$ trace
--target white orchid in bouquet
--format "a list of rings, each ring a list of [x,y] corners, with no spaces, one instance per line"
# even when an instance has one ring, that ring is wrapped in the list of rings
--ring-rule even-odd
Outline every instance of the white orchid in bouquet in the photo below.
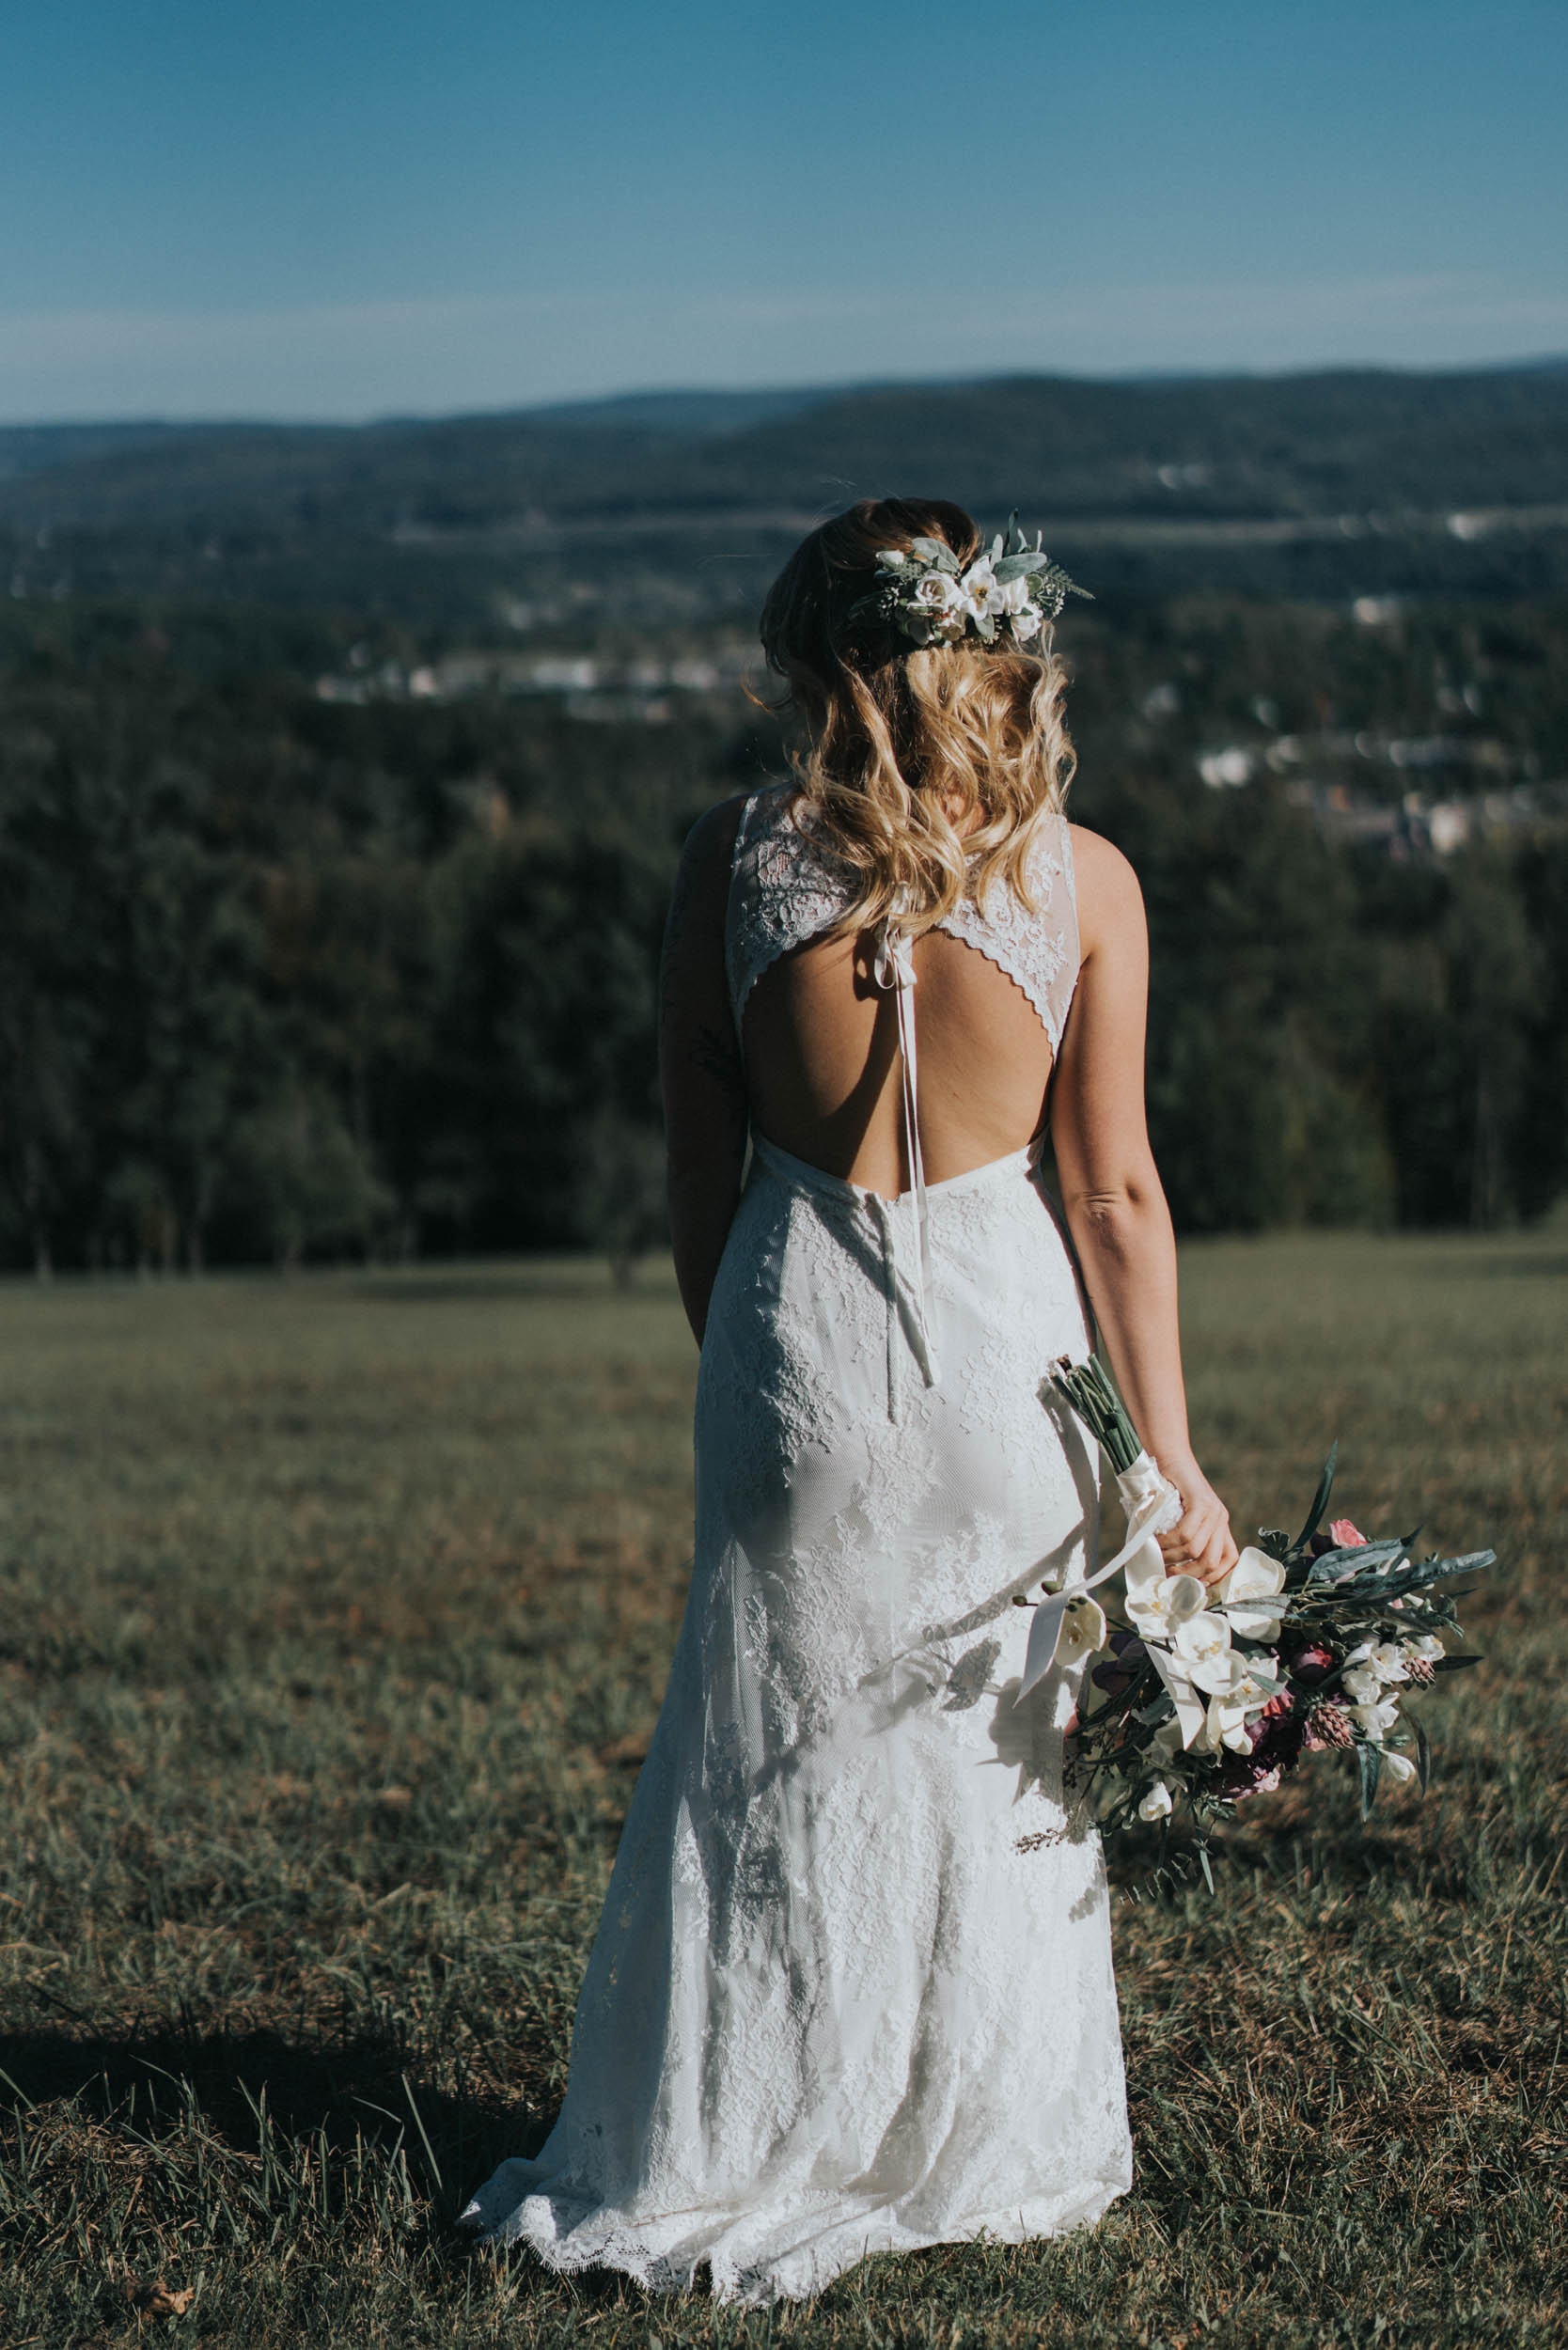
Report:
[[[1157,1538],[1179,1515],[1179,1498],[1142,1449],[1120,1399],[1099,1364],[1062,1361],[1042,1393],[1065,1398],[1108,1454],[1127,1512],[1130,1531],[1120,1554],[1089,1580],[1097,1586],[1125,1568],[1125,1625],[1114,1627],[1086,1587],[1049,1595],[1036,1607],[1023,1684],[1026,1692],[1051,1664],[1073,1665],[1100,1653],[1074,1736],[1073,1769],[1084,1806],[1095,1814],[1108,1843],[1138,1825],[1160,1825],[1162,1864],[1172,1826],[1184,1813],[1210,1884],[1209,1836],[1245,1799],[1275,1790],[1308,1752],[1355,1753],[1365,1818],[1382,1781],[1427,1784],[1430,1758],[1425,1730],[1401,1716],[1403,1696],[1478,1658],[1446,1650],[1442,1634],[1459,1630],[1450,1584],[1495,1562],[1490,1548],[1460,1557],[1411,1559],[1414,1537],[1371,1541],[1342,1517],[1321,1530],[1332,1491],[1338,1447],[1332,1449],[1306,1523],[1294,1540],[1266,1528],[1216,1584],[1166,1572]]]

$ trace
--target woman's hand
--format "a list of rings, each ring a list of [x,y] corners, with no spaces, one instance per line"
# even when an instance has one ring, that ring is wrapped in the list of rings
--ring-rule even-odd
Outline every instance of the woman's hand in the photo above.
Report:
[[[1207,1586],[1215,1583],[1236,1562],[1239,1548],[1231,1533],[1228,1510],[1203,1476],[1195,1460],[1189,1459],[1172,1464],[1162,1460],[1158,1465],[1181,1496],[1184,1514],[1171,1531],[1157,1538],[1168,1574],[1191,1574]]]

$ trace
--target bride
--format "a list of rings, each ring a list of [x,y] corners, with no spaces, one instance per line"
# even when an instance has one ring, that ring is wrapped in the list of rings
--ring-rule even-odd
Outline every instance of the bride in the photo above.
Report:
[[[1062,1748],[1081,1671],[1061,1665],[1019,1697],[1030,1595],[1093,1567],[1098,1465],[1074,1423],[1041,1401],[1051,1363],[1088,1355],[1095,1330],[1144,1442],[1184,1500],[1167,1563],[1214,1581],[1236,1558],[1224,1509],[1192,1456],[1183,1396],[1172,1230],[1146,1137],[1142,1095],[1147,948],[1138,885],[1120,853],[1061,814],[1073,763],[1050,627],[1072,583],[1012,533],[986,553],[967,513],[943,501],[864,501],[808,536],[769,593],[760,634],[810,735],[795,778],[711,811],[690,836],[666,934],[662,1043],[675,1267],[699,1356],[695,1570],[665,1702],[629,1813],[577,2012],[565,2105],[538,2159],[504,2162],[463,2216],[496,2242],[526,2241],[557,2270],[609,2265],[665,2291],[688,2286],[704,2262],[716,2295],[756,2303],[812,2294],[864,2255],[979,2236],[1015,2242],[1091,2222],[1131,2180],[1104,1862],[1094,1835],[1067,1825]],[[1048,1130],[1066,1214],[1062,1232],[1036,1167]]]

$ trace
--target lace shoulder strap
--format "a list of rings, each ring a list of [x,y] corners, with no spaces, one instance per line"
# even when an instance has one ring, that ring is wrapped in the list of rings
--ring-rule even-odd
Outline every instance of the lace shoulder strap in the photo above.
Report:
[[[756,791],[745,802],[737,826],[726,920],[726,972],[737,1034],[749,993],[763,971],[780,956],[836,924],[851,901],[852,887],[794,822],[789,785],[775,785]]]
[[[1059,1047],[1081,962],[1070,828],[1064,816],[1054,813],[1038,827],[1030,852],[1027,873],[1035,908],[1031,911],[1004,881],[995,882],[981,901],[963,899],[937,925],[980,951],[1011,978],[1037,1010],[1055,1052]]]
[[[838,923],[853,897],[853,884],[797,825],[787,784],[755,791],[745,803],[737,828],[726,919],[726,965],[730,1004],[738,1033],[750,989],[775,960]],[[1051,815],[1036,831],[1027,870],[1034,908],[1031,912],[1004,882],[993,885],[982,902],[964,899],[943,918],[938,926],[978,949],[1013,979],[1037,1010],[1054,1049],[1058,1049],[1079,969],[1080,952],[1070,830],[1064,816]]]

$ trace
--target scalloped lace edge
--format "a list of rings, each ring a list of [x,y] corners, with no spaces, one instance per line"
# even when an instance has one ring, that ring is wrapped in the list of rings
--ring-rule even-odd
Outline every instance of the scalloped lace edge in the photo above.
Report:
[[[906,2227],[886,2204],[852,2219],[833,2219],[813,2243],[789,2255],[749,2262],[725,2256],[721,2232],[731,2219],[743,2222],[749,2216],[738,2208],[718,2217],[713,2248],[663,2251],[638,2223],[544,2192],[529,2195],[503,2218],[484,2228],[472,2205],[457,2223],[475,2232],[477,2240],[503,2248],[525,2244],[555,2274],[569,2275],[602,2266],[626,2275],[651,2294],[672,2295],[694,2291],[699,2267],[708,2265],[713,2299],[760,2307],[782,2298],[809,2299],[864,2259],[986,2240],[1011,2245],[1052,2240],[1094,2225],[1131,2185],[1130,2154],[1112,2177],[1096,2177],[1080,2187],[932,2232]],[[582,2213],[564,2238],[555,2231],[557,2209]]]

